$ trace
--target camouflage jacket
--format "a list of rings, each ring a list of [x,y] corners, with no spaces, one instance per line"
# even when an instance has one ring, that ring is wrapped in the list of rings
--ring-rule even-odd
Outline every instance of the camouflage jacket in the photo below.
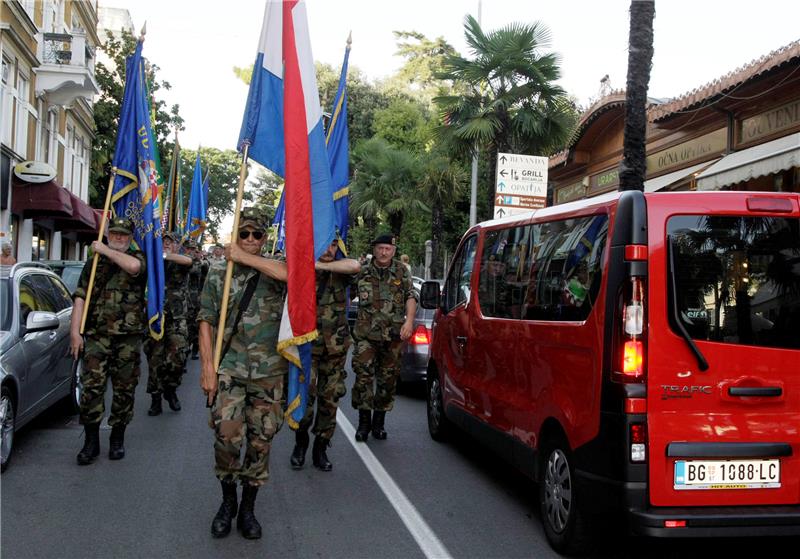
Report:
[[[193,258],[191,267],[189,272],[187,292],[190,303],[195,306],[199,305],[200,294],[203,288],[204,282],[209,270],[209,265],[207,261],[201,259]]]
[[[168,320],[179,320],[187,318],[188,310],[187,302],[188,292],[188,286],[187,281],[191,267],[180,265],[166,259],[164,263],[165,281],[165,315]]]
[[[363,267],[357,279],[359,305],[357,318],[354,330],[354,336],[359,339],[380,340],[388,341],[399,338],[400,329],[405,319],[405,307],[407,299],[416,298],[409,269],[399,260],[393,259],[389,267],[381,268],[376,266],[374,257],[368,266]]]
[[[262,274],[249,305],[243,315],[236,332],[232,333],[232,328],[239,310],[239,303],[248,282],[259,271],[238,264],[234,265],[223,345],[233,333],[231,345],[219,368],[238,378],[263,378],[284,375],[288,370],[288,363],[278,354],[276,349],[285,295],[285,284]],[[216,328],[219,318],[226,267],[225,261],[211,265],[201,296],[197,322],[204,321]]]
[[[138,259],[141,266],[139,273],[135,276],[130,275],[106,257],[101,255],[99,257],[85,329],[85,335],[101,335],[144,334],[147,325],[144,294],[147,278],[146,262],[143,252],[129,248],[125,253]],[[85,298],[92,266],[92,259],[85,264],[72,298]]]
[[[334,353],[346,352],[352,342],[347,321],[347,289],[352,285],[354,291],[356,288],[358,275],[339,274],[326,271],[316,270],[317,299],[317,328],[319,332],[318,344],[325,344],[329,352]]]

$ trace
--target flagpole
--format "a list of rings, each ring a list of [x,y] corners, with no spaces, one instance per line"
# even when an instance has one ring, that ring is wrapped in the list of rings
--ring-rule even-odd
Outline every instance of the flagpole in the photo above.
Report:
[[[229,258],[226,267],[226,273],[223,288],[223,295],[221,304],[219,320],[217,326],[216,341],[214,359],[214,368],[215,372],[219,369],[227,314],[234,263]],[[239,226],[239,218],[243,197],[244,185],[247,172],[247,164],[249,144],[244,144],[243,157],[240,172],[231,237],[231,243],[236,242],[236,236]]]
[[[98,252],[93,250],[93,257],[92,266],[81,319],[80,330],[80,334],[84,333],[86,320],[91,299],[99,256]],[[98,233],[98,242],[102,242],[107,220],[108,213],[110,209],[114,179],[117,172],[117,167],[112,167],[112,172],[109,181],[102,218]]]
[[[175,134],[175,140],[173,150],[173,159],[170,171],[171,179],[169,187],[170,195],[168,213],[167,228],[168,232],[174,231],[175,200],[176,192],[175,185],[177,181],[178,165],[178,158],[180,155],[178,140],[178,132],[176,127]]]

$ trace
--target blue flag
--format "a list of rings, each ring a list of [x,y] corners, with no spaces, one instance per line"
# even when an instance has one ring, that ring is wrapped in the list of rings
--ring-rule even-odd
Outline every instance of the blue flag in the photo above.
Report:
[[[343,254],[346,254],[344,245],[346,241],[349,224],[349,142],[346,81],[351,42],[351,38],[348,39],[337,91],[334,102],[326,137],[328,159],[330,164],[336,226],[340,239],[340,248]]]
[[[142,41],[138,41],[134,54],[126,60],[126,80],[119,122],[115,152],[112,164],[115,169],[114,182],[112,188],[112,202],[115,215],[129,218],[134,223],[133,240],[146,257],[147,287],[147,316],[150,335],[157,340],[163,336],[164,278],[161,219],[161,209],[159,205],[159,189],[155,154],[157,149],[152,132],[142,58]]]
[[[184,238],[192,238],[200,243],[207,224],[207,190],[203,182],[199,147],[198,150],[189,199],[189,205],[185,227]]]

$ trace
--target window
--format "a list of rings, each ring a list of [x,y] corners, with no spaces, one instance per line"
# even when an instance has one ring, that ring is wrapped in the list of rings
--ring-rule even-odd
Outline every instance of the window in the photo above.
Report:
[[[49,164],[55,168],[57,165],[58,147],[57,134],[57,113],[55,109],[50,109],[47,112],[43,143],[44,155],[44,160]]]
[[[66,134],[64,154],[63,185],[72,192],[72,171],[74,156],[74,150],[73,145],[75,134],[74,127],[68,124],[66,130]]]
[[[17,77],[16,109],[15,140],[14,147],[15,151],[25,157],[27,157],[28,121],[28,115],[32,108],[29,102],[29,78],[20,71]]]
[[[608,227],[607,215],[598,215],[491,231],[486,234],[481,258],[478,293],[479,304],[482,314],[489,317],[534,320],[578,321],[587,319],[598,293],[602,277],[601,268]]]
[[[10,116],[13,115],[13,99],[14,95],[13,88],[13,80],[14,66],[10,59],[3,57],[0,69],[0,126],[2,129],[0,132],[0,138],[4,144],[11,146],[13,120]]]
[[[31,260],[35,261],[48,259],[48,254],[50,243],[50,231],[41,227],[41,226],[35,224],[33,225],[32,246],[32,253]]]
[[[45,276],[38,274],[29,274],[20,279],[19,294],[19,307],[20,325],[26,325],[28,314],[33,311],[39,311],[56,312],[56,306],[52,289]]]
[[[470,280],[475,258],[476,244],[476,236],[473,235],[464,242],[450,269],[450,273],[445,284],[444,300],[446,309],[448,312],[457,306],[468,302],[470,295]]]
[[[62,282],[50,276],[40,276],[47,280],[53,294],[53,299],[55,306],[57,312],[71,307],[73,303],[69,292]]]
[[[667,229],[674,275],[678,312],[681,322],[693,339],[776,348],[800,349],[800,227],[800,219],[767,217],[713,216],[675,216],[668,221]],[[674,314],[669,312],[672,328],[676,328]],[[675,304],[670,295],[670,305]]]

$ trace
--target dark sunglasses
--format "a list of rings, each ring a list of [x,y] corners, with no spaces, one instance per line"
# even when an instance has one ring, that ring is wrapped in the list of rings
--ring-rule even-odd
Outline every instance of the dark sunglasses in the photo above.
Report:
[[[240,230],[238,234],[239,239],[243,240],[247,239],[251,234],[255,240],[261,240],[264,236],[264,231],[256,231]]]

